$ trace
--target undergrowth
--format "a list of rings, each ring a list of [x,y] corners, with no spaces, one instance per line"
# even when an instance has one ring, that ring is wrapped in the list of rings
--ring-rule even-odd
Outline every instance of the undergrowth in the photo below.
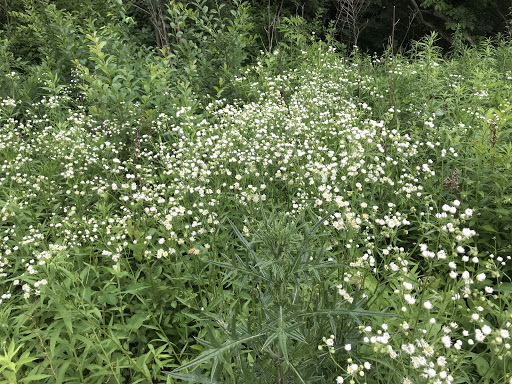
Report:
[[[300,20],[290,19],[283,28],[284,40],[278,51],[260,54],[253,65],[244,66],[246,47],[252,43],[245,5],[238,6],[230,19],[196,6],[173,9],[171,15],[182,26],[192,23],[201,29],[175,42],[174,49],[157,51],[129,41],[127,33],[134,21],[126,17],[104,29],[49,6],[45,8],[45,23],[32,24],[32,34],[44,42],[50,31],[61,31],[34,64],[15,57],[9,36],[0,36],[2,100],[0,104],[0,265],[2,277],[0,284],[0,370],[4,383],[148,383],[152,382],[249,383],[502,383],[511,381],[510,332],[512,174],[511,113],[512,46],[507,41],[490,41],[443,56],[435,46],[435,34],[417,42],[411,52],[370,57],[356,50],[348,57],[306,32]],[[27,21],[41,14],[14,15]],[[202,37],[206,30],[213,39],[209,46]]]

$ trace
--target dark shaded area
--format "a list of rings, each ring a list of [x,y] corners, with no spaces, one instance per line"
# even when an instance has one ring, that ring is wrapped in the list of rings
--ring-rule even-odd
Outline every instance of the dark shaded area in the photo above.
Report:
[[[412,40],[416,40],[434,30],[441,37],[438,44],[444,48],[452,46],[455,38],[471,46],[479,40],[501,34],[509,33],[512,0],[307,0],[250,0],[245,3],[250,5],[254,32],[258,37],[257,42],[262,49],[273,50],[282,39],[282,35],[279,29],[284,18],[301,17],[307,21],[308,30],[315,31],[318,36],[325,36],[330,29],[337,40],[349,48],[356,43],[363,51],[380,53],[390,46],[393,35],[393,46],[397,49],[408,49]],[[179,32],[176,27],[171,10],[182,5],[190,9],[199,9],[206,6],[210,10],[215,9],[228,20],[231,16],[230,12],[234,7],[233,2],[226,0],[208,0],[187,2],[159,0],[121,0],[128,13],[136,22],[144,41],[159,48],[168,47]],[[108,16],[116,1],[83,0],[79,2],[68,0],[54,0],[47,3],[53,4],[59,9],[80,13],[84,18],[99,21]],[[44,2],[32,0],[0,0],[0,28],[6,30],[15,30],[23,21],[21,15],[29,8],[44,6]]]
[[[480,39],[492,37],[500,33],[508,33],[507,24],[510,17],[511,0],[462,0],[454,1],[432,0],[428,1],[414,0],[360,0],[272,1],[252,0],[253,12],[259,16],[258,28],[262,31],[271,31],[283,17],[300,16],[324,33],[330,26],[335,28],[335,37],[342,43],[350,46],[356,42],[353,29],[358,29],[357,45],[365,51],[380,53],[390,45],[394,28],[394,47],[408,49],[411,41],[419,39],[432,31],[436,31],[441,38],[439,44],[448,49],[453,43],[454,34],[457,32],[467,44],[472,45]],[[269,42],[271,36],[265,36]]]

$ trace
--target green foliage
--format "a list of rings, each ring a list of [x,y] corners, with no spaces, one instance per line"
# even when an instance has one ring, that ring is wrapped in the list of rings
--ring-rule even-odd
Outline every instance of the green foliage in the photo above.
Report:
[[[443,15],[446,29],[455,31],[458,27],[465,31],[472,33],[481,25],[481,11],[497,6],[495,1],[491,0],[481,1],[468,1],[461,4],[452,4],[443,0],[425,0],[421,2],[421,6],[427,9],[432,9],[441,19]]]
[[[255,38],[252,34],[252,25],[250,17],[248,4],[244,2],[234,2],[231,7],[221,3],[212,8],[208,7],[206,0],[186,3],[178,2],[171,3],[168,8],[170,25],[172,32],[171,49],[177,60],[176,66],[189,67],[188,73],[192,76],[189,81],[195,86],[195,91],[205,94],[216,94],[219,98],[225,89],[229,88],[232,77],[238,75],[252,49]]]
[[[254,234],[253,240],[249,242],[234,224],[230,223],[239,240],[246,249],[246,256],[224,255],[226,261],[204,260],[223,269],[222,280],[224,286],[232,288],[237,294],[238,299],[233,303],[233,310],[227,318],[209,312],[208,316],[220,326],[225,340],[222,344],[215,335],[213,342],[200,341],[209,349],[195,359],[168,374],[177,378],[190,377],[179,373],[213,359],[210,380],[221,382],[228,380],[236,382],[251,380],[260,383],[276,380],[302,383],[316,381],[322,376],[324,367],[310,363],[316,360],[316,348],[319,341],[328,329],[340,339],[349,340],[361,317],[389,316],[389,314],[364,310],[364,300],[350,304],[330,293],[330,280],[335,276],[340,265],[324,261],[333,254],[325,251],[321,237],[315,234],[325,218],[310,227],[304,217],[292,223],[286,215],[273,215],[263,218]],[[239,366],[234,372],[232,367],[237,361]]]
[[[18,377],[17,372],[22,371],[25,365],[32,362],[37,359],[34,357],[30,357],[30,351],[24,351],[22,355],[18,357],[15,357],[23,346],[22,344],[16,348],[14,341],[11,341],[7,350],[4,346],[4,354],[0,356],[0,371],[4,378],[0,383],[10,384],[23,383],[28,383],[48,378],[51,375],[39,374],[34,374],[34,370],[26,376]]]
[[[12,49],[20,57],[33,63],[49,62],[51,66],[57,70],[66,72],[66,68],[69,69],[71,60],[79,54],[76,38],[77,27],[76,20],[72,15],[59,9],[53,4],[46,2],[37,2],[29,0],[25,0],[23,11],[10,13],[13,20],[10,34],[13,44]]]
[[[320,40],[310,13],[279,15],[277,50],[255,55],[254,11],[247,3],[169,2],[164,19],[169,30],[168,45],[157,48],[146,45],[149,33],[128,3],[87,1],[84,7],[106,13],[87,20],[76,3],[26,1],[11,13],[8,25],[0,36],[0,274],[0,381],[7,383],[113,383],[186,382],[285,383],[336,382],[398,383],[434,381],[500,383],[511,381],[510,332],[512,173],[512,48],[508,40],[487,40],[474,47],[466,46],[462,25],[452,53],[443,57],[435,32],[413,43],[408,53],[391,48],[380,58],[355,50],[343,58],[332,23],[326,43]],[[453,7],[438,1],[426,4],[448,14]]]

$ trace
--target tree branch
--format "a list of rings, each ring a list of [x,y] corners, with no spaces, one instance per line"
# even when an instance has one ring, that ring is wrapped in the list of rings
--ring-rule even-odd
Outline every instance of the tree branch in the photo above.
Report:
[[[508,21],[506,16],[501,13],[499,9],[495,8],[497,9],[494,9],[495,13],[506,23]]]
[[[421,10],[415,0],[410,0],[417,12],[418,18],[421,23],[430,29],[437,32],[441,37],[449,43],[451,44],[452,42],[451,37],[443,31],[429,22],[424,19],[423,16],[422,12],[425,10]]]
[[[131,4],[136,8],[145,13],[149,15],[151,15],[151,14],[148,10],[143,8],[136,3],[136,1],[131,2]]]
[[[423,10],[423,12],[429,14],[438,18],[446,22],[451,23],[457,24],[454,20],[447,16],[439,12],[435,11],[427,10]],[[472,38],[468,35],[466,33],[465,38],[471,46],[474,46],[474,42]]]

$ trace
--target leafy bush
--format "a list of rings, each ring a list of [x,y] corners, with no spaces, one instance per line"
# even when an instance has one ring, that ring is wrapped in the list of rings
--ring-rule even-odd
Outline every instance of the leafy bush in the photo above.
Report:
[[[443,57],[435,46],[435,34],[417,42],[409,55],[390,52],[381,57],[369,57],[357,51],[344,58],[324,42],[316,41],[298,18],[283,23],[283,43],[277,52],[263,53],[256,64],[242,69],[251,40],[243,3],[229,16],[200,4],[176,4],[169,14],[177,34],[169,49],[156,50],[129,40],[131,20],[116,19],[119,23],[74,22],[77,16],[53,7],[27,15],[52,22],[33,21],[38,39],[68,26],[70,51],[62,40],[36,59],[17,61],[9,33],[2,37],[0,124],[0,254],[0,341],[0,370],[4,382],[92,383],[207,382],[501,383],[510,381],[510,273],[511,105],[512,48],[508,42],[490,42]]]

